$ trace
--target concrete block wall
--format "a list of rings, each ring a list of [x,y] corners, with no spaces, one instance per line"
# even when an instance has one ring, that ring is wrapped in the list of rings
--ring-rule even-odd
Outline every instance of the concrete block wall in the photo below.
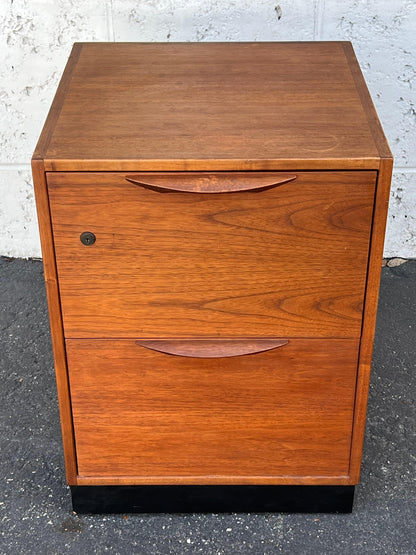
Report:
[[[19,257],[41,257],[30,171],[30,159],[73,42],[85,41],[240,41],[351,40],[363,71],[395,158],[395,168],[385,249],[385,257],[416,258],[416,1],[409,0],[251,0],[0,0],[0,255]]]

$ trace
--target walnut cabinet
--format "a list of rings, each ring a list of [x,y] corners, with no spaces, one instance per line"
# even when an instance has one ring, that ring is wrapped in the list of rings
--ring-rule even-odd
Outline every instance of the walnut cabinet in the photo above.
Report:
[[[353,490],[359,479],[383,243],[392,165],[391,155],[350,43],[75,43],[32,160],[50,316],[67,475],[76,511],[236,510],[351,510]]]

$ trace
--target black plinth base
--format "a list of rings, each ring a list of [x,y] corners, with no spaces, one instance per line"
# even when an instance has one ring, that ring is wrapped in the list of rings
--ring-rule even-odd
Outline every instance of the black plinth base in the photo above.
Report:
[[[173,485],[169,486],[71,486],[73,508],[76,513],[154,513],[225,512],[301,512],[310,513],[329,512],[348,513],[352,511],[354,486],[245,486],[216,486]]]

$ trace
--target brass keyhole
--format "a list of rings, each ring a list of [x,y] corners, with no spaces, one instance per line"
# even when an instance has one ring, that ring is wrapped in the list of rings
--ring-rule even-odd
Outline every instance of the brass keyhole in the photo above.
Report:
[[[87,246],[93,245],[94,244],[96,240],[96,236],[91,232],[84,232],[80,235],[80,239],[83,244]]]

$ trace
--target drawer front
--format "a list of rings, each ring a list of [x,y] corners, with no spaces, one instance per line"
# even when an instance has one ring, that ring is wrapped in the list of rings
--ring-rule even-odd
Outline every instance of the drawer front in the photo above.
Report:
[[[237,476],[240,483],[269,481],[272,476],[344,476],[348,474],[357,362],[358,341],[353,339],[319,341],[294,338],[281,347],[255,354],[217,358],[198,358],[198,348],[192,345],[185,356],[175,356],[144,347],[134,340],[73,340],[66,341],[79,476],[132,476],[147,478],[147,483],[169,481],[202,483],[208,479],[221,483],[234,482]]]
[[[196,193],[187,191],[189,174],[48,173],[48,186],[65,334],[72,338],[151,337],[245,337],[291,336],[306,337],[358,337],[360,333],[376,172],[358,172],[298,172],[290,182],[269,188],[271,175],[278,181],[279,173],[247,174],[252,179],[258,177],[259,188],[247,191],[244,174],[216,174],[212,179],[202,176]],[[206,193],[206,179],[219,188],[234,187],[234,192]],[[92,232],[97,240],[89,245],[82,244],[79,237],[83,232]],[[153,181],[158,186],[148,188],[145,182]],[[240,193],[238,181],[235,176],[241,175]]]

